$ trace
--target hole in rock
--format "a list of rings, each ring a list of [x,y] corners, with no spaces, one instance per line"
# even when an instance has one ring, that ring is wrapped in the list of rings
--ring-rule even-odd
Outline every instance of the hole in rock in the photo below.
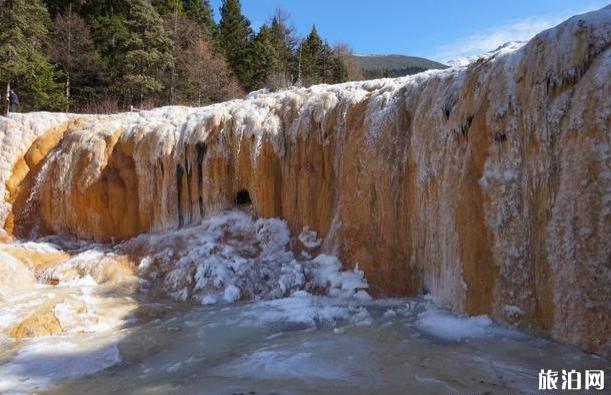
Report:
[[[251,199],[248,191],[246,190],[241,190],[236,194],[235,199],[235,205],[238,206],[244,205],[251,204]]]
[[[494,140],[497,142],[503,142],[507,140],[507,137],[505,133],[496,132],[494,136]]]

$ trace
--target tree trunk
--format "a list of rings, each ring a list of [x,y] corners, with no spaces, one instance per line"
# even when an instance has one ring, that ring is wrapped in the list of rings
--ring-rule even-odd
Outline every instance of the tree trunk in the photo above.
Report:
[[[66,110],[67,113],[70,109],[70,76],[67,72],[66,89],[66,95],[67,99]]]
[[[66,95],[67,99],[66,110],[67,112],[70,108],[70,77],[69,73],[71,69],[72,65],[71,47],[72,37],[72,5],[71,2],[68,6],[68,33],[67,52],[68,58],[67,60],[68,70],[66,70],[67,79],[66,84]]]
[[[302,59],[301,54],[302,56],[301,50],[302,48],[300,47],[304,44],[301,43],[299,47],[298,64],[298,69],[297,86],[301,87],[302,85]]]
[[[175,5],[174,14],[174,19],[173,46],[172,50],[173,50],[174,59],[171,68],[170,96],[170,104],[173,105],[175,104],[176,97],[175,89],[176,91],[176,44],[178,40],[178,10],[177,5]]]

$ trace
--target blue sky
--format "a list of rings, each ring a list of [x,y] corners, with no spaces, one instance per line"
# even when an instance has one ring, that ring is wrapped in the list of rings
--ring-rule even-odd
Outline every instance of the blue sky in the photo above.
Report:
[[[441,61],[479,54],[511,40],[527,40],[538,32],[554,25],[572,15],[600,8],[608,4],[608,0],[516,0],[506,1],[484,0],[420,0],[416,1],[408,0],[242,0],[243,12],[251,21],[253,27],[258,28],[278,6],[290,12],[292,22],[302,36],[310,31],[312,24],[316,24],[320,34],[331,43],[344,42],[349,44],[356,53],[373,54],[400,54],[422,56]],[[212,0],[216,18],[221,0]]]

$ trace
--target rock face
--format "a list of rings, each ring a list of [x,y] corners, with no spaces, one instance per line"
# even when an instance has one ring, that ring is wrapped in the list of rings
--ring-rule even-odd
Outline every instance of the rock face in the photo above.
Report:
[[[0,138],[3,142],[0,176],[7,197],[0,214],[6,230],[20,238],[34,231],[66,234],[103,241],[122,240],[147,231],[162,231],[198,223],[207,214],[249,198],[260,216],[285,218],[295,233],[307,226],[323,238],[322,250],[340,255],[344,263],[363,268],[375,294],[410,295],[429,292],[439,303],[466,314],[487,314],[498,320],[549,333],[554,338],[603,354],[611,355],[611,294],[611,7],[572,18],[558,26],[542,33],[520,48],[505,48],[465,67],[423,73],[405,78],[296,89],[274,93],[253,93],[246,99],[200,108],[169,107],[147,112],[101,116],[30,114],[0,119]]]

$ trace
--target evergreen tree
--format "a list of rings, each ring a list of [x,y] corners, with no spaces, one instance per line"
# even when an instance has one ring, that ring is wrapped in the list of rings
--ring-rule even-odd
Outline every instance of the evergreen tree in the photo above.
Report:
[[[95,15],[90,18],[90,25],[94,34],[93,36],[96,46],[113,78],[117,76],[120,56],[124,50],[127,41],[130,35],[126,16],[122,14],[110,14],[108,15]]]
[[[345,62],[336,54],[334,54],[333,59],[332,76],[331,83],[340,83],[344,82],[349,81],[349,70]]]
[[[224,49],[227,59],[232,69],[243,87],[248,90],[252,89],[253,69],[253,52],[251,40],[253,33],[250,25],[250,21],[242,14],[240,0],[223,0],[220,10],[221,18],[219,26],[219,38],[221,47]]]
[[[318,61],[318,65],[320,81],[324,83],[338,83],[347,81],[348,77],[348,72],[345,65],[337,54],[332,49],[325,41],[322,47],[319,60]]]
[[[142,107],[144,99],[165,103],[203,103],[239,96],[242,91],[235,85],[237,80],[246,91],[265,87],[276,89],[287,87],[297,81],[306,85],[323,82],[332,83],[358,78],[358,69],[351,63],[349,51],[334,50],[320,37],[315,26],[305,40],[299,44],[287,13],[278,9],[255,36],[248,19],[242,14],[240,0],[223,0],[220,8],[221,22],[215,23],[209,0],[0,0],[0,82],[7,88],[9,83],[18,84],[21,97],[27,108],[64,108],[67,97],[72,108],[103,111],[139,100]],[[48,40],[50,22],[49,11],[54,19],[53,40]]]
[[[152,0],[152,5],[161,16],[173,15],[177,14],[182,15],[184,11],[183,7],[182,0]]]
[[[81,6],[87,2],[80,0],[43,0],[50,14],[53,19],[59,14],[65,14],[69,9],[73,12],[80,14],[81,12]]]
[[[298,73],[298,62],[294,52],[297,45],[297,38],[295,37],[294,28],[288,24],[288,14],[281,9],[278,9],[272,18],[270,26],[272,39],[272,44],[277,54],[277,65],[268,78],[268,85],[275,89],[288,87],[294,82]]]
[[[7,97],[11,88],[18,86],[22,104],[29,109],[37,108],[55,109],[64,107],[64,100],[61,94],[61,85],[56,81],[57,71],[49,62],[43,51],[44,51],[49,32],[50,17],[46,8],[39,0],[0,0],[0,81],[6,88]],[[8,112],[8,100],[7,102],[6,112]]]
[[[126,50],[121,59],[122,83],[120,89],[128,88],[127,102],[131,102],[134,97],[138,97],[141,105],[148,94],[161,91],[163,87],[161,80],[173,61],[171,53],[171,41],[163,25],[163,20],[152,5],[149,0],[132,0],[127,22],[129,36],[125,43]]]
[[[335,83],[348,81],[348,71],[345,64],[342,61],[339,54],[335,53],[329,45],[321,39],[314,25],[312,31],[302,43],[299,50],[301,83],[305,85],[309,85],[319,83]]]
[[[99,16],[106,16],[121,15],[125,16],[129,11],[132,1],[128,0],[47,0],[49,1],[68,2],[72,1],[81,4],[81,14],[87,19]]]
[[[218,32],[218,28],[214,20],[212,9],[208,0],[183,0],[183,7],[186,15],[198,23],[201,28],[211,37],[215,38]]]
[[[172,51],[172,61],[169,65],[169,79],[165,85],[167,89],[166,95],[168,104],[174,104],[176,100],[176,96],[177,75],[175,61],[175,56],[179,32],[179,26],[183,21],[184,10],[183,7],[182,0],[154,0],[157,5],[155,7],[165,19],[165,23],[171,39]]]
[[[253,68],[253,73],[251,83],[251,89],[259,89],[263,87],[267,84],[268,80],[272,74],[277,73],[280,67],[279,59],[279,55],[274,45],[271,29],[267,25],[263,25],[253,42],[252,49],[252,55],[253,60],[252,64]]]
[[[299,50],[299,82],[304,85],[310,85],[320,82],[320,72],[321,54],[323,50],[323,42],[319,35],[315,26],[313,26],[311,32],[302,43]]]

